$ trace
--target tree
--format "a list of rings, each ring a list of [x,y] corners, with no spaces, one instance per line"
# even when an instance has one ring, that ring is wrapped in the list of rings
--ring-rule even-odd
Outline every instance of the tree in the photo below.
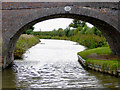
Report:
[[[80,31],[81,34],[85,34],[85,33],[88,29],[87,25],[83,26],[85,27]]]
[[[64,33],[62,28],[59,28],[58,31],[60,37],[64,35]]]
[[[28,34],[28,35],[32,33],[34,29],[34,27],[32,25],[30,28],[26,30],[23,34]]]
[[[68,26],[71,27],[76,28],[81,24],[80,21],[81,20],[74,19],[73,22]]]
[[[74,31],[74,35],[76,35],[78,33],[78,29],[75,29]]]
[[[96,27],[91,28],[94,30],[94,34],[100,36],[102,36],[101,30],[100,32]]]
[[[68,27],[64,30],[65,36],[69,37],[70,27]]]
[[[87,24],[85,22],[80,20],[74,19],[73,22],[68,26],[71,27],[76,28],[80,27],[85,28],[83,27]]]
[[[32,33],[34,31],[31,29],[29,29],[25,31],[25,34],[29,34],[28,35]]]

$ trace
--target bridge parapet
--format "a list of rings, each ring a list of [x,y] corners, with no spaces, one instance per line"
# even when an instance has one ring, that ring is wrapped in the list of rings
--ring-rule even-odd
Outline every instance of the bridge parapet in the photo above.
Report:
[[[3,10],[7,10],[11,9],[9,10],[16,9],[27,9],[42,8],[46,8],[59,7],[70,6],[74,6],[89,7],[99,9],[104,8],[108,8],[113,10],[115,10],[113,9],[118,10],[118,2],[78,2],[80,3],[76,2],[3,2],[2,4],[2,8]]]

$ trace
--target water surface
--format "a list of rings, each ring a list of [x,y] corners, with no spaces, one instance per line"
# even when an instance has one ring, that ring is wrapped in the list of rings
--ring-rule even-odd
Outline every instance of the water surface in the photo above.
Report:
[[[119,87],[118,82],[120,79],[119,79],[115,77],[104,74],[98,73],[100,72],[88,71],[86,70],[79,64],[77,56],[77,52],[85,50],[85,47],[78,44],[78,43],[70,41],[61,40],[41,39],[41,42],[38,44],[29,49],[23,56],[24,57],[23,60],[15,60],[13,65],[11,68],[4,70],[2,74],[3,76],[3,88],[114,88]]]

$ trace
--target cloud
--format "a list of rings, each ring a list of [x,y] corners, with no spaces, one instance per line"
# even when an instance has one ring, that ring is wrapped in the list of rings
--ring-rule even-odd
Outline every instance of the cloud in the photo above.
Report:
[[[39,30],[44,31],[52,31],[53,29],[57,29],[61,28],[65,29],[73,20],[74,19],[64,18],[58,18],[56,19],[51,19],[38,23],[34,25],[35,30],[33,31],[41,31]]]
[[[34,25],[34,29],[35,27],[34,31],[51,31],[55,29],[58,30],[59,28],[63,28],[64,29],[69,26],[69,25],[73,20],[74,19],[66,18],[57,18],[55,19],[51,19],[44,21],[38,23]],[[94,26],[89,23],[86,24],[91,28],[92,27]]]

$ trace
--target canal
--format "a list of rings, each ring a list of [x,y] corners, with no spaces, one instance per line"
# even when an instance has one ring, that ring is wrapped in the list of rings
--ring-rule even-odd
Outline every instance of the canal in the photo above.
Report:
[[[14,60],[12,67],[11,67],[7,69],[2,72],[2,84],[3,88],[115,88],[119,87],[118,82],[119,80],[120,82],[120,78],[116,78],[116,77],[105,74],[99,73],[100,72],[95,72],[90,70],[86,70],[79,64],[77,56],[77,52],[85,50],[85,47],[78,44],[78,43],[70,41],[64,40],[59,40],[45,39],[41,39],[41,42],[26,51],[26,52],[23,56],[23,60]]]

